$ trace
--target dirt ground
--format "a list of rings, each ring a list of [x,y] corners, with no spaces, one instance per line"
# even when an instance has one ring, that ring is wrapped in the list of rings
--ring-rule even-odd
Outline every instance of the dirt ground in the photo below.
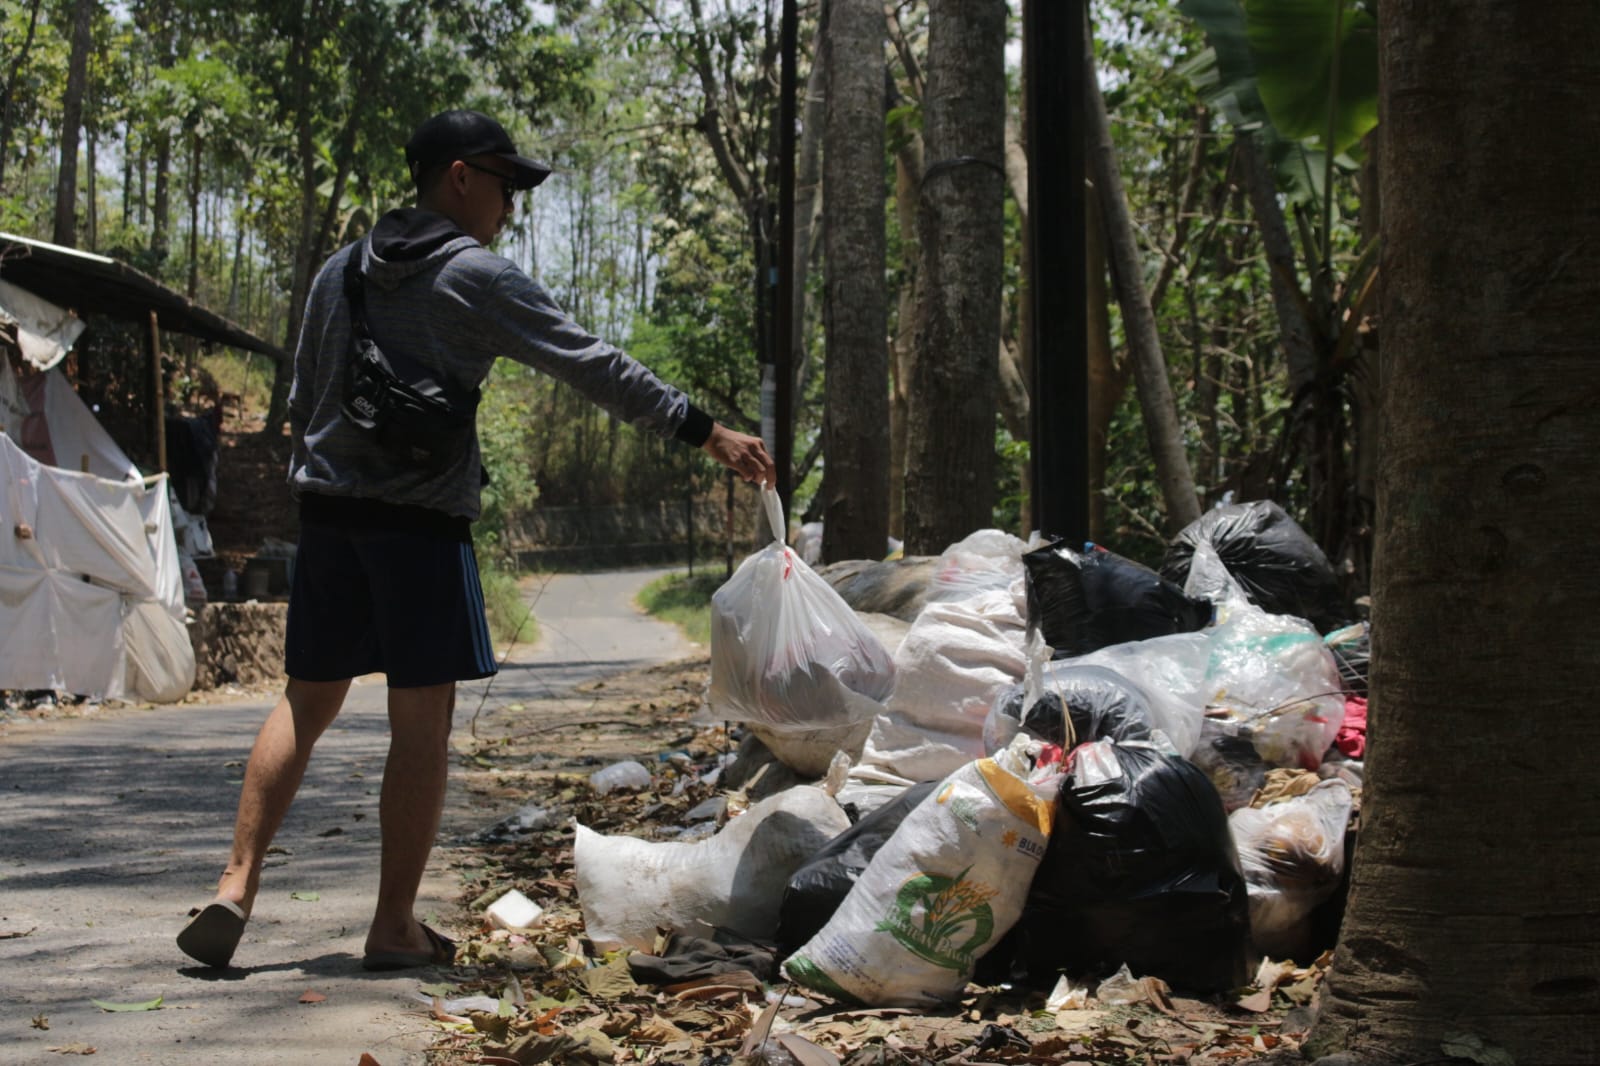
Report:
[[[601,832],[670,837],[690,809],[715,792],[697,778],[733,745],[723,728],[695,724],[709,663],[704,657],[628,673],[582,687],[577,700],[529,701],[487,710],[455,738],[465,782],[462,802],[447,812],[446,836],[456,839],[439,857],[460,882],[461,929],[478,929],[464,942],[448,981],[433,988],[438,1039],[428,1054],[431,1063],[642,1062],[721,1064],[750,1056],[753,1026],[772,1024],[766,1047],[781,1034],[789,1058],[776,1051],[761,1061],[880,1063],[974,1062],[1111,1064],[1294,1061],[1323,968],[1278,967],[1261,975],[1266,987],[1205,1001],[1174,997],[1157,982],[1143,982],[1123,1004],[1096,999],[1057,1010],[1040,994],[971,985],[962,1001],[941,1012],[858,1009],[806,996],[802,990],[738,975],[666,988],[635,985],[621,956],[599,955],[584,937],[573,874],[573,819]],[[637,758],[656,767],[655,785],[648,792],[597,797],[586,782],[589,772],[618,758]],[[483,909],[514,888],[546,908],[542,925],[526,935],[486,930]],[[495,812],[513,812],[539,807],[538,828],[492,832]]]

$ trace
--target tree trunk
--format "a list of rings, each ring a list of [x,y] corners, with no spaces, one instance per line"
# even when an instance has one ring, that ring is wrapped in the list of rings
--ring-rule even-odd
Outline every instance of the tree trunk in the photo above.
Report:
[[[809,270],[813,254],[813,224],[816,214],[822,130],[826,121],[825,91],[828,61],[827,31],[830,4],[825,0],[820,5],[812,66],[808,76],[801,118],[801,136],[797,151],[793,216],[795,229],[792,285],[791,346],[795,397],[802,397],[808,373],[809,352],[804,342]]]
[[[823,160],[826,389],[823,560],[878,559],[886,553],[889,453],[885,270],[884,122],[883,118],[884,28],[881,0],[833,0],[827,32],[829,54]]]
[[[162,129],[156,135],[155,179],[153,191],[151,249],[159,271],[164,264],[169,252],[169,171],[171,163],[171,136],[169,131]]]
[[[91,45],[90,27],[96,0],[76,0],[75,6],[66,86],[63,101],[63,114],[60,144],[60,169],[57,183],[52,242],[67,247],[76,247],[77,227],[76,223],[78,155],[87,83],[88,58]]]
[[[98,247],[97,174],[97,140],[94,127],[92,123],[85,129],[86,149],[86,235],[89,251],[94,252]]]
[[[923,101],[925,163],[919,195],[920,265],[924,297],[918,310],[917,355],[912,369],[905,509],[906,553],[934,554],[976,530],[993,524],[996,360],[999,344],[1003,230],[1006,3],[1002,0],[932,0],[929,7],[928,75]]]
[[[1109,122],[1093,63],[1093,37],[1088,35],[1085,70],[1090,172],[1099,191],[1114,284],[1122,312],[1143,417],[1167,514],[1170,534],[1200,517],[1198,499],[1149,297],[1143,283],[1143,270],[1111,138]]]
[[[1600,1062],[1600,834],[1600,798],[1583,745],[1597,732],[1594,669],[1600,661],[1600,584],[1593,575],[1594,517],[1600,509],[1600,256],[1600,214],[1592,208],[1592,155],[1600,136],[1600,111],[1583,104],[1583,86],[1600,83],[1600,8],[1587,0],[1553,0],[1533,12],[1492,0],[1467,0],[1443,20],[1430,0],[1386,0],[1379,8],[1385,424],[1378,481],[1370,752],[1351,900],[1310,1046],[1319,1054],[1342,1048],[1364,1061],[1438,1060],[1446,1036],[1464,1030],[1515,1063]],[[1463,772],[1487,755],[1493,774]]]
[[[187,295],[190,300],[194,300],[198,292],[200,232],[199,206],[201,187],[202,138],[198,131],[193,131],[190,141],[191,154],[188,190],[189,212],[188,270]]]
[[[1117,366],[1111,340],[1104,223],[1096,189],[1086,182],[1082,194],[1085,199],[1085,302],[1087,337],[1088,435],[1087,471],[1089,494],[1089,536],[1098,543],[1106,539],[1106,468],[1110,425],[1125,392],[1126,372]]]

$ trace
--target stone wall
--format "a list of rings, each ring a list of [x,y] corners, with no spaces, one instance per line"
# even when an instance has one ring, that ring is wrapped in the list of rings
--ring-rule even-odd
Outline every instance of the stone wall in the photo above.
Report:
[[[283,679],[287,603],[246,601],[241,603],[209,603],[200,611],[189,629],[196,660],[195,690],[214,689],[226,684],[253,685],[277,683]]]
[[[580,569],[611,566],[678,564],[688,559],[690,510],[682,500],[655,504],[578,507],[536,505],[529,516],[512,531],[511,542],[521,564],[532,569]],[[721,561],[727,549],[728,517],[725,500],[720,493],[694,502],[693,533],[696,559],[702,562]],[[733,518],[734,559],[736,563],[749,553],[754,534],[756,511],[750,504],[754,494],[740,494]]]

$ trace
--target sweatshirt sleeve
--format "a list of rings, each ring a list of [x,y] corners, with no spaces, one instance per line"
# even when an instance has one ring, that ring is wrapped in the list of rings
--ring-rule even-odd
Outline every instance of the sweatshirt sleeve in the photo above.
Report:
[[[483,339],[497,349],[496,354],[515,360],[568,384],[621,421],[699,446],[711,433],[711,418],[690,403],[683,392],[661,381],[653,372],[618,348],[587,332],[559,307],[542,285],[514,266],[501,271],[490,286],[488,299],[475,317],[487,333]]]

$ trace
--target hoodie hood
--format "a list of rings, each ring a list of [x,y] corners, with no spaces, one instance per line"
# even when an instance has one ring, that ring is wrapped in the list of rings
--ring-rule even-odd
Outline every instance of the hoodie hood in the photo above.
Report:
[[[443,214],[421,208],[403,208],[390,211],[381,217],[372,230],[364,265],[368,278],[382,285],[392,287],[404,279],[434,266],[465,248],[481,246],[477,240],[466,233],[452,220]]]

